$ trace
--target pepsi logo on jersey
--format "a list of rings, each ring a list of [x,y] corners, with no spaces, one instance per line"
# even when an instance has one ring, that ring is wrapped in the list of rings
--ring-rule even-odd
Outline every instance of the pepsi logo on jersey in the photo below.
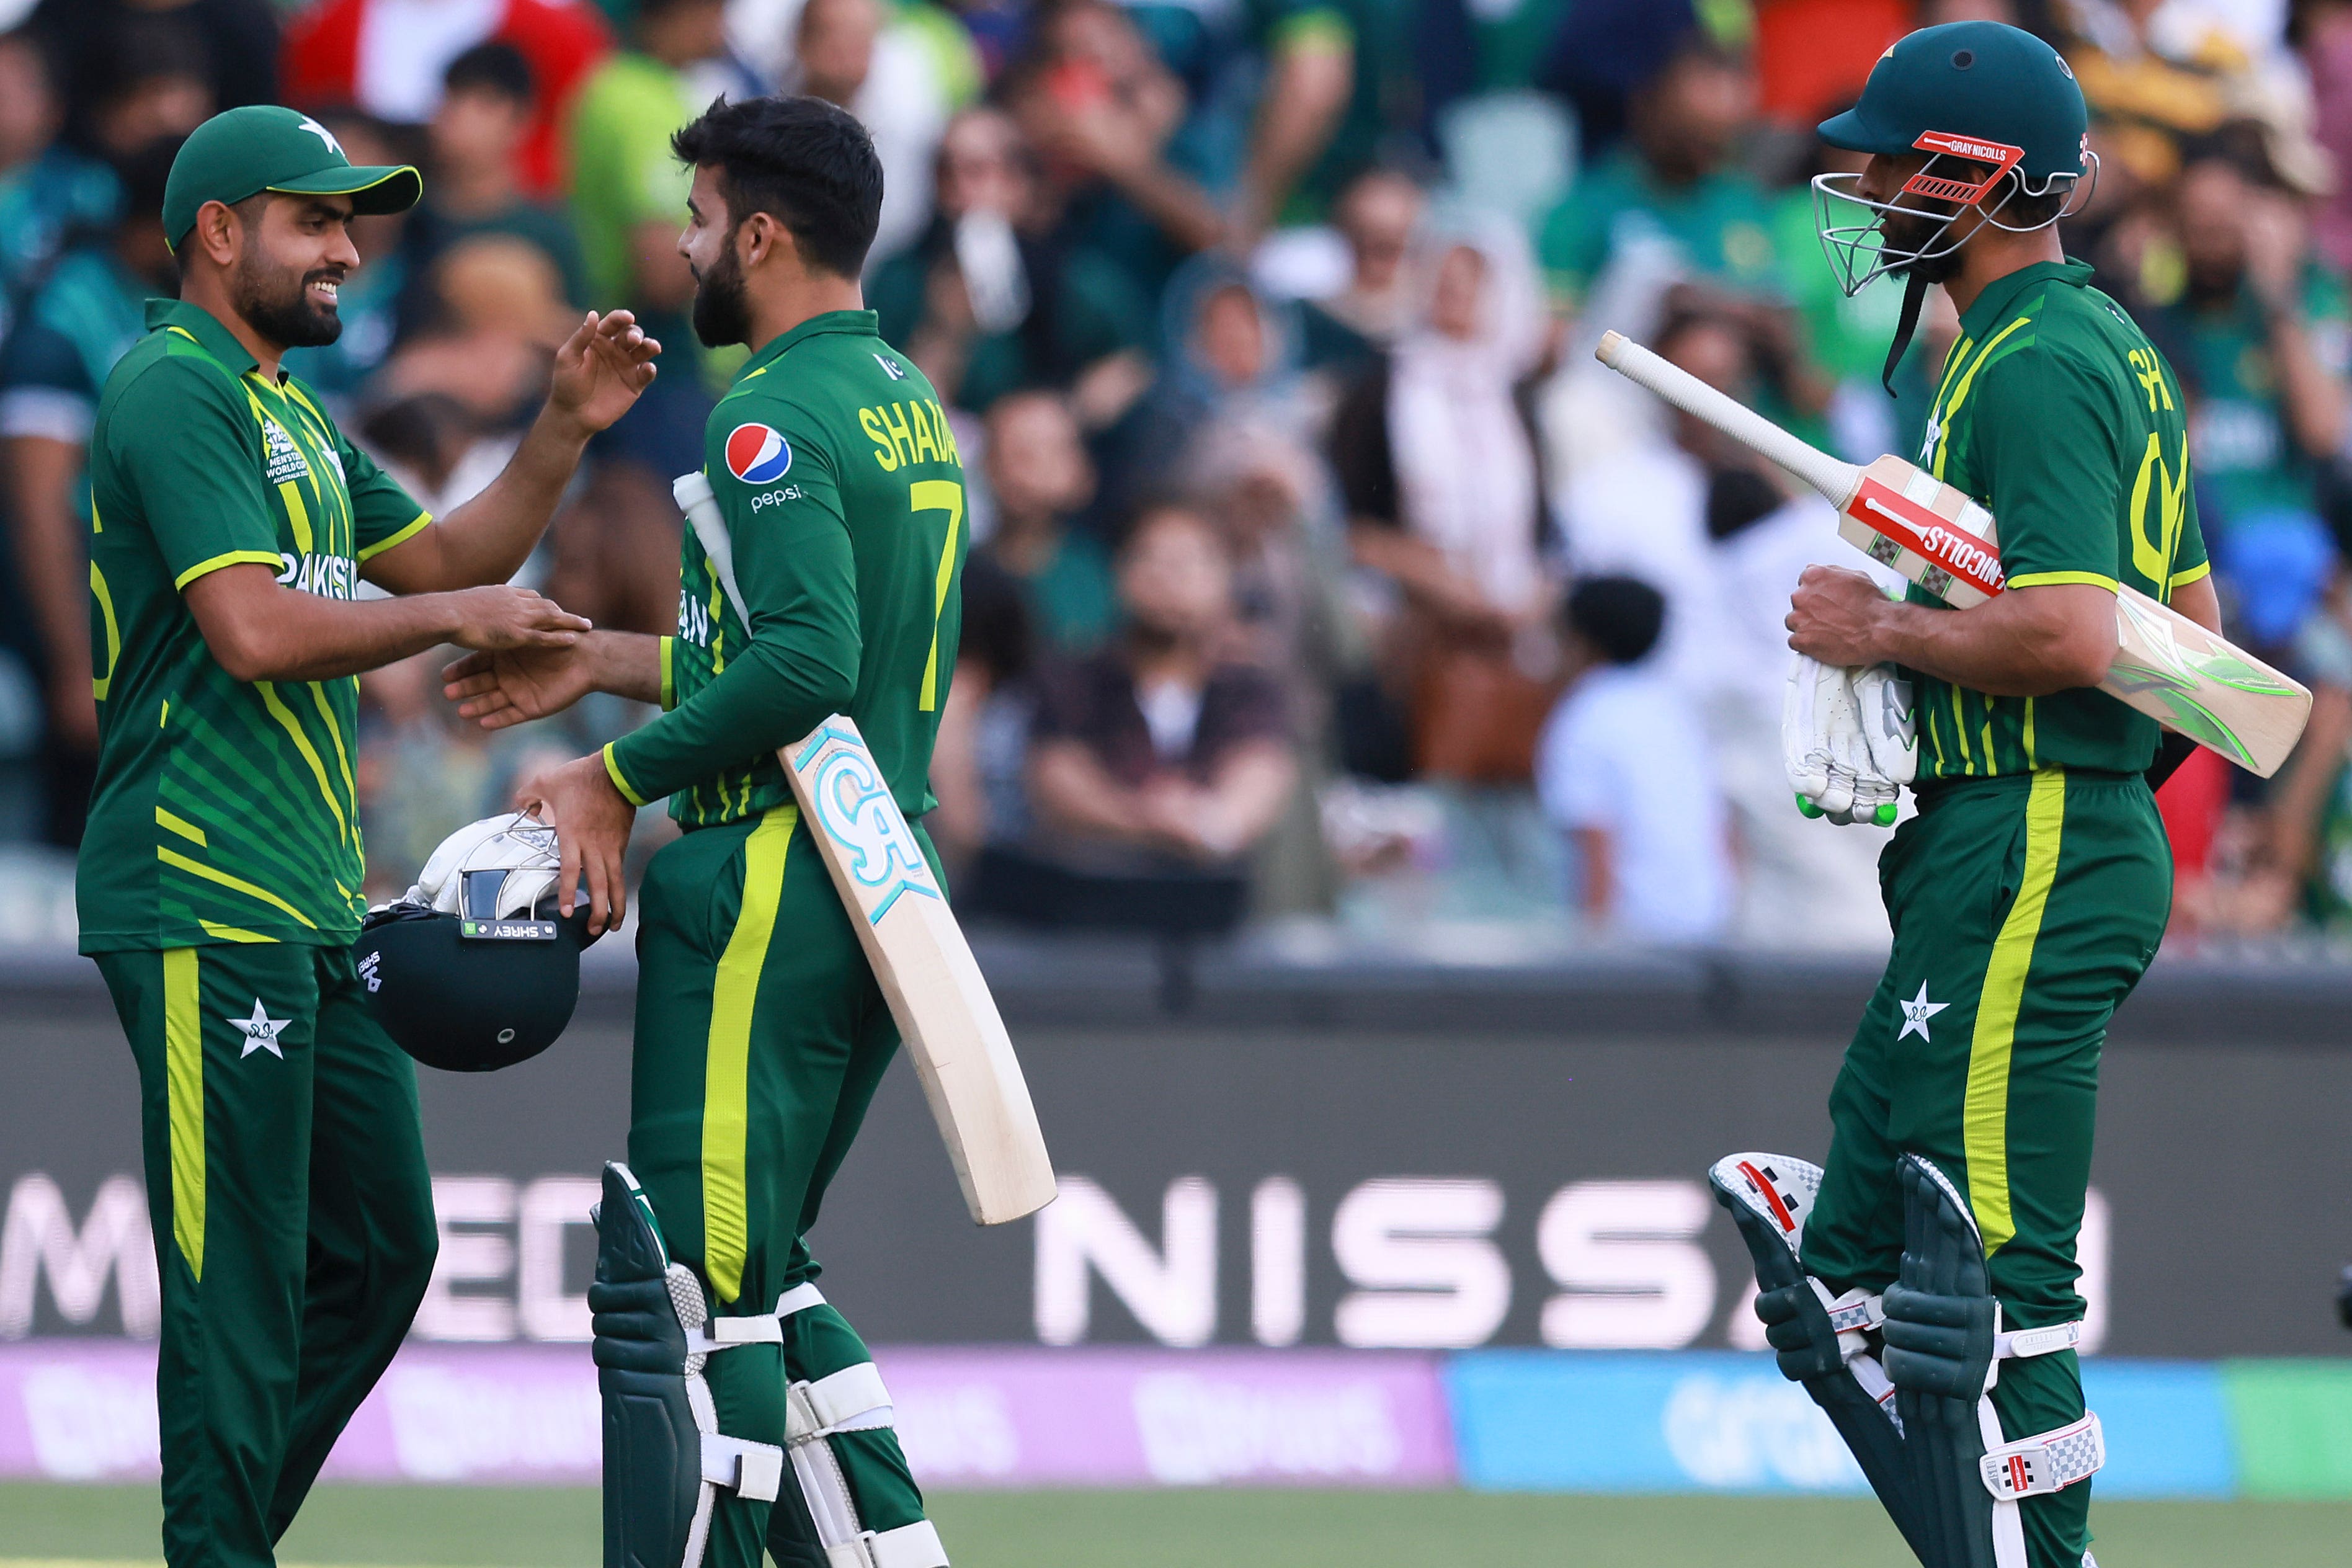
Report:
[[[792,467],[792,450],[782,433],[763,423],[745,423],[735,427],[727,437],[724,451],[729,470],[736,479],[746,483],[766,484],[782,477]]]

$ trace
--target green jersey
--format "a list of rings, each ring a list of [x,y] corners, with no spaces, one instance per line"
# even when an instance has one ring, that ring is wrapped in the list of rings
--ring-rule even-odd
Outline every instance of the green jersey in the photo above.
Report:
[[[148,331],[110,372],[100,399],[90,443],[92,645],[101,748],[77,876],[82,952],[89,952],[263,940],[339,945],[357,934],[363,857],[352,772],[358,681],[240,682],[213,659],[181,592],[208,572],[244,563],[265,564],[288,586],[335,599],[352,599],[361,564],[430,523],[415,501],[343,437],[300,381],[267,378],[224,325],[196,305],[157,299],[147,303]]]
[[[1996,520],[2007,587],[2070,583],[2132,586],[2161,602],[2210,570],[2189,474],[2189,438],[2178,381],[2148,340],[2113,300],[2091,287],[2088,264],[2047,262],[2022,268],[1990,284],[1960,319],[1960,334],[1944,365],[1919,460],[1936,475],[1986,505]],[[2021,773],[2053,765],[2123,773],[2141,772],[2152,762],[2159,732],[2156,721],[2095,689],[2081,688],[2037,698],[1995,697],[1915,673],[1920,744],[1919,782]],[[1915,587],[1913,603],[1937,603]]]
[[[1654,238],[1669,242],[1692,269],[1735,289],[1769,290],[1775,280],[1774,214],[1769,198],[1754,178],[1737,169],[1717,170],[1684,187],[1662,186],[1634,151],[1620,148],[1585,172],[1539,226],[1537,250],[1553,292],[1571,300],[1580,299],[1630,239]]]
[[[746,628],[690,528],[683,536],[678,633],[661,641],[663,715],[604,750],[610,776],[634,804],[670,795],[670,815],[688,828],[734,821],[793,799],[774,752],[840,711],[857,723],[903,812],[912,819],[931,807],[927,773],[961,635],[959,579],[968,545],[962,468],[944,412],[923,374],[878,338],[870,310],[822,313],[772,341],[750,359],[706,424],[706,470],[728,528],[737,583],[752,621]]]

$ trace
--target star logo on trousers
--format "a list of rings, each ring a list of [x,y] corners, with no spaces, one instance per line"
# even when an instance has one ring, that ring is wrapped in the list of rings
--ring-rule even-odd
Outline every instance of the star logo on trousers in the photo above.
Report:
[[[1897,1042],[1916,1032],[1923,1040],[1931,1043],[1928,1024],[1935,1015],[1946,1009],[1949,1005],[1930,1002],[1927,998],[1927,983],[1923,980],[1915,999],[1898,1004],[1906,1020],[1897,1037]]]
[[[257,997],[251,1016],[247,1018],[228,1017],[224,1020],[242,1034],[246,1039],[239,1059],[264,1049],[283,1061],[284,1055],[278,1037],[292,1020],[270,1019],[262,1002]]]

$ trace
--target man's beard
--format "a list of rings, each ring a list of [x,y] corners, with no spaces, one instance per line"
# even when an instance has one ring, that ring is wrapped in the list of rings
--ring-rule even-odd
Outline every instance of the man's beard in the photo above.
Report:
[[[1943,253],[1927,255],[1892,268],[1896,273],[1932,284],[1945,283],[1957,275],[1961,266],[1960,247],[1949,244],[1949,220],[1932,219],[1907,214],[1886,214],[1881,222],[1885,246],[1899,252],[1944,248]]]
[[[289,288],[280,286],[284,274],[264,272],[259,256],[249,253],[240,261],[236,276],[236,311],[259,336],[284,348],[326,346],[338,341],[343,326],[335,308],[313,305],[308,292],[313,281],[343,281],[343,268],[320,268],[297,277]]]
[[[746,286],[738,259],[730,242],[711,269],[697,278],[698,286],[691,310],[691,324],[698,340],[706,346],[715,348],[747,342],[751,332]]]

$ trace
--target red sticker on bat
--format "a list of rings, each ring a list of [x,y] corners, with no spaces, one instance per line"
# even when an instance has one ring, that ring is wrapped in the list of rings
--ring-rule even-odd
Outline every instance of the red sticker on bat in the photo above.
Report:
[[[1998,552],[1934,511],[1874,479],[1865,478],[1848,512],[1874,531],[1926,559],[1955,579],[1968,583],[1988,595],[2001,592],[2005,577]]]

